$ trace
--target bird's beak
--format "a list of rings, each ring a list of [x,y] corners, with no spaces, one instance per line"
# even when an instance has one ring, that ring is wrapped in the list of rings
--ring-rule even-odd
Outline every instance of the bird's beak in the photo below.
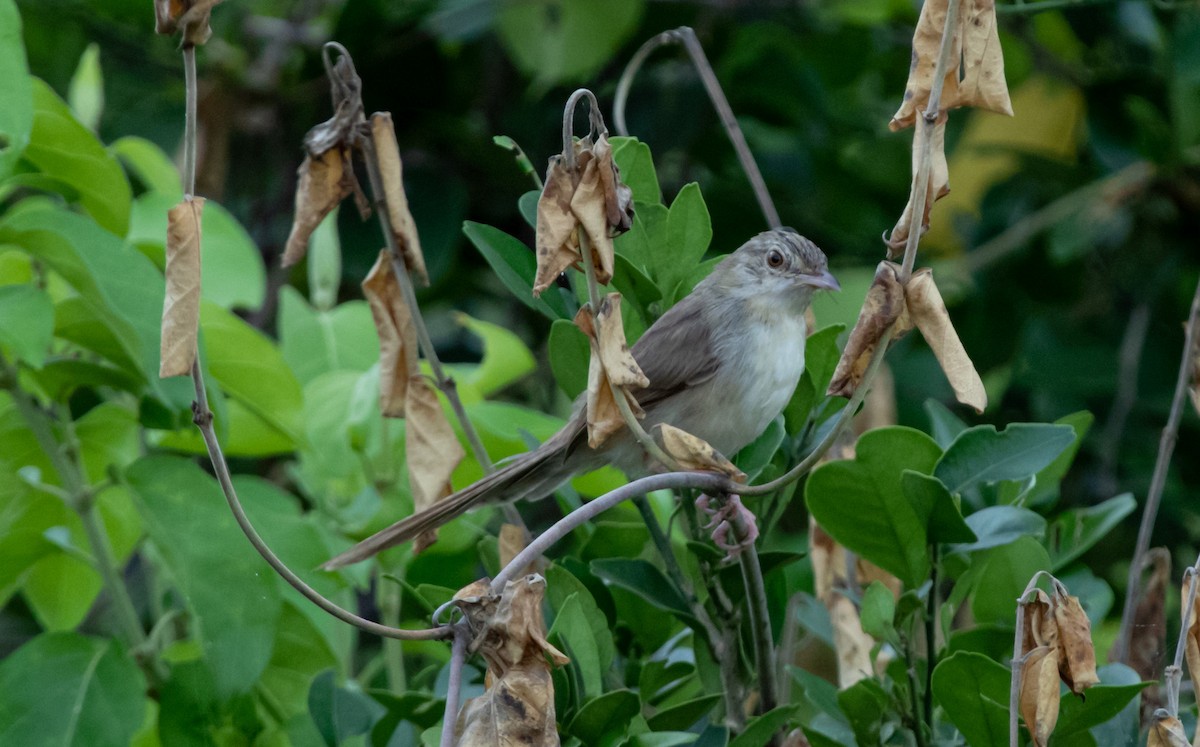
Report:
[[[818,274],[802,274],[798,277],[798,281],[802,284],[810,286],[814,288],[833,291],[840,291],[840,285],[830,272],[826,270]]]

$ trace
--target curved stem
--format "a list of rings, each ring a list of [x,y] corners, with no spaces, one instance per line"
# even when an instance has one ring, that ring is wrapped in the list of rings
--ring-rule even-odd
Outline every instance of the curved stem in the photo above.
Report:
[[[765,713],[773,709],[778,704],[775,666],[774,645],[764,580],[757,553],[751,549],[740,553],[738,557],[747,594],[747,606],[755,650],[755,655],[760,691],[760,712]],[[734,528],[735,534],[745,537],[746,528],[739,522]],[[777,735],[773,735],[771,743],[777,743]]]
[[[183,188],[185,196],[194,195],[196,176],[197,108],[197,81],[195,47],[188,44],[182,51],[185,81],[185,119]]]
[[[575,166],[575,150],[573,146],[574,116],[576,107],[581,98],[587,97],[590,105],[589,112],[589,121],[594,132],[597,136],[608,133],[604,125],[597,100],[593,92],[587,89],[581,88],[573,92],[565,105],[562,123],[562,151],[567,169],[572,171]]]
[[[770,228],[781,227],[781,220],[758,167],[730,105],[707,57],[693,29],[685,26],[656,35],[641,46],[631,59],[620,79],[614,103],[614,120],[619,134],[628,135],[625,119],[626,102],[633,78],[650,53],[655,49],[668,43],[680,43],[686,50],[697,72],[736,154],[766,221]]]
[[[1131,563],[1120,629],[1115,645],[1118,653],[1117,661],[1127,662],[1129,653],[1129,645],[1143,559],[1148,550],[1158,509],[1164,491],[1168,469],[1176,441],[1193,357],[1197,348],[1197,328],[1200,324],[1200,279],[1198,279],[1186,325],[1185,340],[1169,415],[1160,437],[1159,447]]]
[[[624,501],[659,489],[695,488],[718,491],[723,490],[728,486],[728,477],[717,473],[688,471],[653,475],[633,481],[585,504],[561,519],[536,538],[510,561],[490,583],[494,593],[500,593],[506,583],[518,575],[544,552],[584,523]]]
[[[455,626],[449,666],[448,684],[440,742],[440,747],[454,747],[456,727],[460,701],[462,672],[466,661],[466,651],[468,643],[468,634],[464,626],[460,625]]]

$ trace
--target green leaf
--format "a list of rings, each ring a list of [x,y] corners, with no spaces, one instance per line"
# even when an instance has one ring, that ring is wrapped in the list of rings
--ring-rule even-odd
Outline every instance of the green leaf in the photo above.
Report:
[[[600,695],[602,688],[602,672],[596,642],[592,634],[591,625],[584,612],[583,606],[579,598],[579,592],[569,596],[557,611],[548,633],[551,638],[556,637],[565,647],[564,651],[571,660],[570,666],[577,667],[583,687],[582,697],[591,698]]]
[[[654,275],[665,298],[672,303],[681,296],[677,292],[677,287],[701,261],[707,251],[712,238],[711,218],[700,191],[699,185],[693,182],[684,186],[675,198],[668,211],[666,226],[666,245],[650,256]]]
[[[615,657],[615,649],[608,619],[598,606],[591,592],[575,575],[562,566],[555,564],[546,568],[545,575],[547,580],[546,597],[551,606],[556,612],[562,608],[570,597],[575,596],[584,618],[588,623],[595,646],[601,672],[609,671]]]
[[[643,0],[610,0],[602,5],[586,0],[532,0],[534,1],[501,5],[495,29],[512,60],[523,73],[534,78],[535,85],[544,90],[557,83],[586,81],[606,63],[636,28],[642,13]]]
[[[946,543],[975,542],[979,538],[964,519],[960,508],[947,488],[938,478],[910,470],[904,470],[902,477],[902,486],[905,496],[913,506],[926,530],[927,539],[931,543]]]
[[[952,492],[959,493],[977,485],[1003,480],[1020,480],[1035,474],[1047,466],[1074,442],[1075,432],[1070,426],[1039,423],[1011,423],[1000,433],[991,425],[979,425],[962,432],[946,450],[934,473]]]
[[[306,265],[310,297],[314,306],[323,311],[327,311],[335,307],[342,276],[342,249],[337,229],[339,209],[335,207],[322,220],[313,233],[310,239]]]
[[[278,321],[281,351],[284,359],[301,384],[306,385],[321,374],[338,371],[350,371],[361,374],[376,364],[379,358],[379,345],[368,303],[364,301],[347,301],[328,311],[315,310],[293,287],[285,286],[281,289]]]
[[[590,356],[590,344],[587,338],[573,322],[559,318],[552,323],[549,338],[549,362],[556,381],[560,389],[569,397],[573,399],[586,390]]]
[[[781,705],[768,712],[755,717],[748,722],[745,729],[730,742],[730,747],[757,747],[768,743],[771,736],[782,729],[794,715],[795,707],[790,705]]]
[[[0,691],[5,695],[0,701],[0,742],[13,745],[56,745],[64,747],[126,747],[142,721],[146,705],[144,678],[132,658],[112,641],[91,638],[71,633],[42,633],[0,661]]]
[[[160,147],[151,141],[137,136],[125,136],[109,144],[109,151],[119,159],[129,173],[136,177],[147,192],[155,192],[170,196],[174,203],[182,198],[181,177],[174,163]]]
[[[215,201],[207,200],[202,215],[202,293],[204,298],[223,307],[256,310],[261,307],[265,297],[265,270],[261,253],[247,232],[228,211]],[[161,266],[164,261],[168,211],[180,200],[176,193],[148,192],[138,197],[133,205],[127,239]]]
[[[478,389],[483,396],[490,396],[519,380],[535,370],[536,362],[533,355],[520,337],[506,328],[492,323],[479,320],[462,313],[456,313],[454,319],[483,341],[483,354],[481,363],[464,379],[465,383]]]
[[[637,267],[652,277],[660,289],[665,285],[655,269],[659,266],[656,257],[664,251],[667,240],[667,220],[669,213],[668,208],[657,202],[652,203],[636,201],[634,216],[630,230],[614,239],[614,249],[617,254],[626,257]]]
[[[86,47],[79,60],[78,64],[69,84],[67,98],[71,110],[79,121],[91,131],[97,132],[105,102],[102,71],[100,65],[100,46],[94,42]]]
[[[817,405],[823,400],[840,354],[836,340],[845,328],[841,325],[830,325],[808,336],[805,347],[805,363],[804,372],[790,401],[784,412],[786,428],[789,434],[797,434],[804,427]]]
[[[878,640],[892,640],[894,636],[893,622],[895,614],[895,600],[891,591],[881,581],[874,581],[863,591],[860,613],[862,630]]]
[[[612,734],[623,734],[632,719],[640,713],[641,704],[637,694],[627,689],[611,691],[584,703],[567,728],[567,733],[584,740],[585,744],[601,744],[603,737]]]
[[[660,569],[645,560],[622,558],[604,558],[591,561],[590,568],[595,575],[618,587],[626,589],[641,597],[652,606],[672,613],[677,617],[695,625],[695,619],[680,591],[671,583]]]
[[[263,673],[259,686],[269,693],[272,700],[288,718],[306,713],[310,686],[320,672],[339,665],[338,656],[329,647],[326,639],[303,612],[304,608],[313,608],[312,602],[304,601],[301,607],[290,601],[283,605],[277,635],[269,664]],[[293,564],[292,569],[301,570]]]
[[[164,292],[163,277],[144,256],[86,218],[66,210],[55,208],[39,208],[10,214],[0,221],[0,243],[15,244],[63,277],[80,295],[56,307],[56,334],[74,340],[74,336],[64,332],[64,325],[75,319],[87,330],[104,332],[109,343],[99,346],[96,351],[135,374],[173,409],[187,409],[193,396],[191,383],[183,379],[165,381],[158,379],[160,323]],[[83,337],[83,343],[94,338]]]
[[[1047,543],[1054,572],[1058,571],[1076,559],[1093,546],[1136,509],[1137,503],[1131,493],[1125,493],[1095,505],[1061,512],[1049,525],[1046,530]]]
[[[0,181],[9,176],[13,167],[21,156],[29,140],[34,119],[31,86],[24,48],[21,17],[14,0],[0,0],[0,101],[5,102],[0,108]]]
[[[789,665],[789,672],[799,687],[800,701],[797,706],[796,714],[806,736],[814,747],[852,747],[857,744],[850,722],[838,703],[836,686],[817,675]]]
[[[533,297],[532,284],[536,269],[536,259],[534,253],[519,240],[491,226],[466,220],[463,225],[463,232],[483,256],[504,285],[517,299],[530,308],[543,314],[550,319],[569,319],[572,315],[567,311],[565,303],[556,288],[551,287],[539,297]]]
[[[334,670],[327,670],[314,678],[308,697],[309,713],[328,747],[337,747],[347,739],[370,731],[372,726],[386,713],[385,708],[360,690],[352,679],[342,686],[336,684]]]
[[[662,203],[662,196],[652,155],[649,146],[634,137],[610,136],[613,158],[620,171],[620,178],[632,190],[633,198],[636,202]]]
[[[910,587],[919,587],[929,571],[930,561],[922,517],[904,495],[901,480],[902,472],[907,469],[922,472],[932,471],[942,451],[930,437],[916,430],[902,427],[888,427],[870,431],[859,438],[855,460],[829,462],[816,469],[809,478],[805,490],[806,502],[813,516],[832,537],[849,549],[901,578]]]
[[[977,559],[980,570],[971,574],[975,583],[970,609],[979,623],[1003,622],[1010,624],[1015,618],[1016,600],[1036,573],[1050,570],[1050,560],[1045,549],[1039,541],[1027,536],[1006,545],[992,549],[983,557]]]
[[[48,631],[71,631],[82,623],[102,587],[102,581],[94,569],[79,558],[61,551],[46,555],[33,563],[26,573],[23,586],[24,596],[40,625]]]
[[[1094,420],[1094,416],[1090,412],[1080,411],[1057,419],[1054,424],[1071,426],[1075,432],[1074,441],[1048,465],[1037,473],[1035,483],[1022,499],[1023,504],[1030,507],[1049,505],[1058,499],[1060,483],[1067,473],[1078,451]],[[1018,498],[1020,483],[1001,483],[998,495],[998,503],[1012,503]]]
[[[622,254],[616,254],[614,274],[611,284],[622,294],[624,300],[636,308],[639,318],[650,321],[653,317],[649,310],[653,303],[661,299],[661,292],[655,283],[629,258]]]
[[[1061,703],[1059,719],[1054,732],[1055,740],[1063,739],[1075,733],[1085,731],[1108,721],[1114,717],[1136,698],[1141,691],[1154,683],[1147,681],[1134,684],[1118,685],[1099,684],[1087,689],[1085,700],[1072,697],[1064,697]]]
[[[102,227],[119,236],[124,236],[128,226],[131,201],[131,189],[118,162],[88,130],[74,118],[67,105],[41,80],[33,79],[34,125],[23,156],[43,174],[67,186],[71,194]]]
[[[689,729],[714,708],[721,700],[722,696],[718,694],[701,696],[660,710],[647,720],[650,727],[655,731],[679,731]]]
[[[984,655],[968,652],[958,652],[941,661],[933,672],[932,691],[947,715],[971,747],[1005,747],[1008,743],[1008,704],[1010,681],[1010,670]]]
[[[837,693],[838,704],[849,720],[857,741],[861,745],[875,745],[881,743],[880,732],[890,701],[888,694],[878,680],[868,677]],[[876,581],[871,586],[880,583]]]
[[[124,475],[141,501],[141,509],[151,539],[166,571],[191,613],[190,635],[202,642],[205,658],[212,669],[216,689],[221,699],[249,689],[260,677],[271,658],[283,598],[275,574],[251,547],[237,525],[216,482],[189,460],[169,457],[147,457],[132,465]]]
[[[48,294],[36,286],[29,285],[0,286],[0,320],[5,320],[0,326],[0,344],[6,347],[11,358],[36,368],[43,366],[53,334],[54,324],[54,306]]]
[[[933,399],[928,399],[924,404],[924,408],[930,420],[931,432],[935,440],[943,449],[947,449],[961,433],[968,428],[967,424],[942,403]]]
[[[1022,537],[1034,537],[1039,539],[1044,536],[1046,523],[1044,518],[1030,510],[1011,506],[990,506],[975,512],[965,519],[965,523],[976,536],[977,540],[956,546],[954,550],[967,552],[981,550],[1008,544]]]

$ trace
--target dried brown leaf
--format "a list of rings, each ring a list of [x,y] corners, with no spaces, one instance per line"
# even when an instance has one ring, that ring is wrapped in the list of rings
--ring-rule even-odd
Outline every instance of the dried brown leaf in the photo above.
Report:
[[[737,481],[745,481],[746,475],[706,441],[676,427],[664,423],[658,425],[659,437],[663,449],[685,469],[722,472]]]
[[[1050,646],[1040,646],[1028,652],[1021,668],[1019,711],[1031,736],[1033,747],[1046,747],[1058,719],[1060,704],[1060,689],[1058,675],[1057,650]]]
[[[284,268],[293,265],[305,257],[310,236],[329,212],[345,197],[354,191],[354,178],[348,162],[348,152],[340,148],[332,148],[317,156],[307,155],[298,171],[299,177],[295,199],[295,214],[282,261]]]
[[[981,379],[963,346],[952,324],[945,304],[936,286],[930,268],[923,268],[912,275],[906,287],[906,298],[909,315],[926,340],[946,375],[958,401],[970,406],[980,413],[987,407],[987,396]]]
[[[1190,747],[1182,724],[1179,719],[1171,716],[1167,710],[1160,708],[1153,713],[1153,721],[1149,729],[1146,747]]]
[[[870,653],[875,643],[873,638],[863,631],[859,612],[853,601],[841,593],[835,592],[828,606],[833,633],[833,640],[838,666],[838,688],[844,689],[853,685],[860,681],[873,675],[873,670]]]
[[[364,295],[370,306],[380,344],[380,410],[385,417],[404,417],[409,380],[419,375],[419,354],[416,328],[409,307],[405,302],[394,273],[390,252],[385,249],[380,251],[377,261],[362,283]]]
[[[211,10],[223,0],[154,0],[155,16],[156,20],[155,31],[160,34],[171,35],[183,28],[182,41],[185,47],[204,44],[211,37],[211,29],[209,23]]]
[[[553,284],[561,273],[581,259],[577,231],[577,220],[570,206],[575,189],[575,184],[562,156],[556,156],[550,159],[543,188],[537,208],[536,246],[537,268],[534,284],[534,295],[539,294]]]
[[[889,127],[893,132],[911,126],[929,102],[947,14],[948,0],[924,0],[914,35],[910,70],[902,104],[889,123]],[[951,101],[957,98],[959,72],[957,62],[961,58],[962,38],[961,29],[955,29],[949,64],[945,72],[942,101]]]
[[[410,376],[407,386],[405,409],[406,426],[405,439],[406,459],[414,505],[414,513],[418,513],[432,505],[452,492],[450,480],[451,475],[465,454],[446,416],[436,392],[423,375]],[[431,530],[414,540],[414,552],[421,552],[436,536],[436,530]]]
[[[546,581],[539,575],[533,574],[508,583],[502,595],[472,596],[459,601],[473,636],[469,650],[478,652],[488,664],[488,688],[484,694],[465,703],[458,717],[456,729],[458,747],[495,747],[520,744],[535,747],[558,745],[553,685],[547,656],[558,666],[570,660],[547,641],[542,609]]]
[[[827,391],[827,395],[849,397],[854,393],[865,372],[876,345],[885,331],[895,323],[901,323],[893,339],[897,339],[907,326],[901,318],[905,312],[904,291],[898,279],[899,267],[893,263],[884,261],[879,264],[855,326],[850,334]]]
[[[611,146],[606,135],[601,135],[592,149],[593,156],[597,162],[600,180],[605,197],[606,215],[611,235],[620,235],[631,228],[634,211],[632,196],[632,190],[620,180],[619,169],[613,159]]]
[[[601,172],[611,172],[611,168],[596,157],[583,158],[582,153],[579,162],[583,164],[579,181],[571,198],[570,208],[579,225],[586,234],[590,244],[593,265],[596,271],[596,278],[599,283],[606,284],[611,281],[615,261],[613,243],[609,230],[608,213],[608,203],[601,177]]]
[[[1200,613],[1200,593],[1197,593],[1191,609],[1187,611],[1184,624],[1187,629],[1185,641],[1185,655],[1187,666],[1193,682],[1198,681],[1197,677],[1200,673]],[[1181,608],[1187,609],[1189,578],[1185,576],[1185,580],[1182,586]],[[1196,583],[1200,584],[1200,579],[1196,579]]]
[[[587,417],[589,446],[596,449],[625,425],[615,398],[618,391],[624,396],[635,416],[641,418],[645,414],[630,390],[645,388],[650,382],[635,361],[626,344],[621,314],[621,294],[612,292],[601,301],[599,313],[593,317],[590,307],[584,306],[575,317],[575,323],[587,336],[591,345],[587,397]]]
[[[1053,607],[1050,597],[1044,591],[1037,589],[1033,598],[1023,604],[1025,608],[1022,651],[1027,652],[1043,646],[1057,648],[1059,638],[1057,625],[1053,612]]]
[[[939,199],[949,194],[948,177],[948,164],[944,145],[945,127],[949,116],[943,111],[932,129],[927,126],[923,118],[918,119],[914,135],[912,154],[912,171],[914,182],[910,191],[910,198],[903,211],[899,220],[885,240],[888,251],[888,258],[893,258],[902,254],[908,240],[913,217],[912,213],[916,194],[916,180],[926,138],[930,138],[931,166],[921,224],[922,235],[928,230],[932,206]]]
[[[504,523],[501,527],[498,540],[498,550],[500,568],[506,567],[526,546],[526,533],[523,527],[514,524]]]
[[[160,377],[186,375],[191,371],[196,352],[201,296],[201,238],[202,214],[205,198],[186,197],[169,210],[166,249],[166,288],[161,327],[160,360]]]
[[[379,167],[391,230],[407,267],[426,286],[429,282],[426,266],[417,231],[409,206],[403,183],[403,169],[391,114],[386,112],[372,114],[370,119],[373,144]]]
[[[973,0],[969,5],[964,5],[962,12],[963,57],[962,80],[959,84],[956,97],[945,98],[944,109],[960,106],[972,106],[1011,116],[1013,112],[1004,72],[1003,52],[999,41],[994,0]]]
[[[1077,598],[1069,595],[1055,594],[1053,599],[1054,615],[1059,634],[1058,659],[1059,672],[1064,683],[1077,695],[1081,694],[1088,688],[1099,683],[1089,621]]]
[[[1127,664],[1137,672],[1143,681],[1155,681],[1162,671],[1162,659],[1166,649],[1166,624],[1165,603],[1170,577],[1170,555],[1166,548],[1158,547],[1147,551],[1146,561],[1152,570],[1143,587],[1144,591],[1136,604],[1130,635]],[[1148,687],[1142,694],[1143,703],[1150,699]],[[1186,585],[1184,591],[1186,597]]]
[[[810,557],[814,578],[814,591],[817,599],[828,606],[832,602],[834,590],[840,582],[845,580],[847,566],[845,549],[823,530],[810,515],[809,526],[809,537]]]

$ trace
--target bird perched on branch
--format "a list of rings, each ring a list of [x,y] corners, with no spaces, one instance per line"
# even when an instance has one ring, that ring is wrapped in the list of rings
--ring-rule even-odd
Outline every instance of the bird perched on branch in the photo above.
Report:
[[[826,256],[812,242],[787,228],[758,234],[726,258],[688,295],[659,318],[630,350],[650,384],[635,394],[644,411],[646,428],[665,422],[705,440],[722,453],[732,455],[755,439],[778,416],[789,401],[803,371],[807,331],[805,314],[816,290],[838,290],[840,286],[828,270]],[[582,395],[566,425],[537,449],[514,458],[497,471],[425,509],[378,532],[323,564],[329,570],[362,560],[448,522],[476,505],[545,497],[572,477],[611,463],[629,474],[648,471],[647,457],[628,429],[621,429],[596,450],[588,446]]]

